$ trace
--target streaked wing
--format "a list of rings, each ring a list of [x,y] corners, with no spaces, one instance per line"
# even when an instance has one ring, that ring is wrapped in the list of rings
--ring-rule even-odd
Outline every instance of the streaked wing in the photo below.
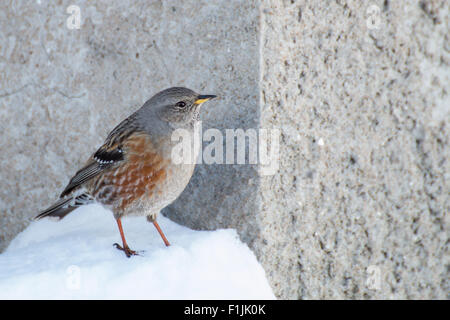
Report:
[[[123,141],[134,132],[139,130],[139,125],[136,119],[136,112],[127,118],[120,123],[111,131],[106,139],[105,144],[106,146],[111,147],[118,144]]]
[[[137,130],[137,125],[135,119],[135,113],[133,115],[121,122],[108,136],[105,142],[94,154],[90,159],[85,167],[78,171],[74,176],[59,197],[64,197],[88,181],[119,163],[124,159],[124,152],[122,148],[123,141]]]
[[[108,167],[112,165],[112,163],[106,164],[108,165],[103,165],[94,160],[77,172],[72,178],[69,183],[61,194],[60,196],[61,198],[66,196],[89,180],[96,176]]]

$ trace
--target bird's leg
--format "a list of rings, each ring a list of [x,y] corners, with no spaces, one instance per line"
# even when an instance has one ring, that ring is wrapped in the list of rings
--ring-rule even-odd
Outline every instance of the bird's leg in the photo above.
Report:
[[[116,219],[116,220],[122,240],[123,246],[123,247],[116,243],[113,245],[118,249],[124,251],[124,252],[128,258],[129,257],[132,255],[137,255],[139,254],[135,251],[131,250],[127,244],[122,227],[121,221],[120,218]]]
[[[170,243],[169,242],[162,231],[155,219],[155,220],[152,221],[155,227],[160,235],[166,246],[170,246]]]

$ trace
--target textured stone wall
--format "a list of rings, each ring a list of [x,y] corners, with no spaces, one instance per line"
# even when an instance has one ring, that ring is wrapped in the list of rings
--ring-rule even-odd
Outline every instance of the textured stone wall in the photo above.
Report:
[[[449,292],[448,273],[449,257],[448,248],[450,199],[449,194],[449,76],[449,1],[431,1],[426,4],[413,1],[333,1],[320,3],[316,1],[265,1],[263,7],[261,42],[261,126],[282,128],[281,161],[279,174],[261,179],[262,210],[259,214],[264,227],[260,237],[267,240],[267,244],[258,246],[259,254],[278,295],[291,298],[446,298]],[[380,10],[378,18],[371,13],[370,5],[377,5]]]
[[[257,253],[278,298],[448,298],[448,275],[449,152],[449,6],[447,1],[314,1],[147,1],[57,2],[41,0],[37,2],[16,1],[0,5],[0,250],[29,223],[30,218],[55,199],[70,177],[102,142],[108,131],[158,90],[175,85],[183,85],[204,93],[217,94],[222,98],[203,111],[203,128],[280,128],[280,169],[275,175],[259,177],[255,165],[199,165],[191,182],[180,198],[163,212],[171,218],[195,229],[236,228],[242,238]],[[66,27],[67,7],[72,4],[80,6],[81,28],[73,30]]]

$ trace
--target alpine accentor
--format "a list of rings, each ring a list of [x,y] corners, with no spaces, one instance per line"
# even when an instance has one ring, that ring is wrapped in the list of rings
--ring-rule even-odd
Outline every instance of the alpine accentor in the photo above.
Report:
[[[62,218],[80,206],[96,202],[112,210],[117,222],[123,245],[115,244],[117,248],[124,251],[127,257],[137,254],[127,244],[121,224],[121,218],[128,215],[146,215],[148,220],[153,223],[167,247],[169,243],[156,222],[156,217],[159,212],[177,198],[187,185],[193,173],[195,162],[178,164],[171,160],[172,148],[176,142],[171,139],[173,132],[177,129],[186,129],[193,137],[195,124],[198,120],[201,104],[215,97],[214,95],[200,95],[189,89],[181,87],[173,87],[160,92],[147,101],[142,107],[115,127],[106,139],[105,143],[90,157],[85,166],[74,175],[56,203],[39,214],[36,219],[48,216]]]

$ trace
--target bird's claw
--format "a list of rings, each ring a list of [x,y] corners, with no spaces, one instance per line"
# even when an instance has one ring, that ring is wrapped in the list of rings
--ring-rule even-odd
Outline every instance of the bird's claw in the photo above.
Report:
[[[112,244],[119,250],[124,251],[124,252],[128,258],[132,256],[133,255],[138,255],[140,254],[133,250],[132,250],[127,246],[122,247],[117,243]]]

